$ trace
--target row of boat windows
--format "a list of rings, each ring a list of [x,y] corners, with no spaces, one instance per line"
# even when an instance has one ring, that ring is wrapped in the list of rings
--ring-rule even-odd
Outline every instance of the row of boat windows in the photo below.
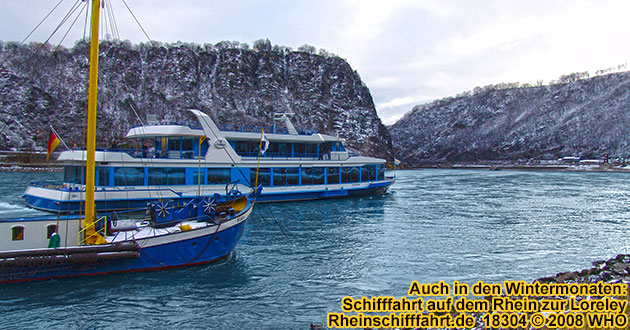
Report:
[[[346,150],[342,143],[337,141],[338,142],[327,142],[319,144],[311,143],[281,143],[271,142],[264,156],[273,157],[300,157],[319,158],[320,155],[324,155],[329,153],[332,151],[346,151]],[[257,156],[259,151],[260,143],[259,141],[237,141],[229,140],[229,142],[235,151],[241,156]]]
[[[233,168],[202,168],[200,173],[198,168],[154,168],[132,167],[98,167],[96,175],[96,186],[137,186],[148,185],[152,186],[169,185],[193,185],[198,183],[205,184],[225,184],[238,179],[236,175],[232,176]],[[311,167],[267,168],[259,168],[258,183],[267,186],[315,185],[320,184],[332,184],[379,180],[384,180],[384,165],[366,165],[351,167]],[[65,166],[64,171],[64,182],[84,184],[84,171],[82,166]],[[249,171],[249,179],[252,184],[256,182],[256,168],[240,169],[240,177],[246,176]]]
[[[205,156],[207,149],[207,144],[203,143],[199,144],[198,139],[183,137],[173,137],[169,138],[142,139],[142,157],[155,158],[195,158],[199,156],[199,146],[201,146],[201,156]],[[314,143],[281,143],[271,142],[264,155],[266,157],[299,157],[318,158],[333,151],[346,151],[343,143],[339,141],[334,142]],[[228,140],[233,149],[241,156],[258,156],[260,145],[260,141],[244,141]]]
[[[13,226],[11,229],[12,241],[22,241],[24,240],[25,230],[23,226]],[[48,239],[57,231],[57,227],[55,224],[51,224],[47,226],[46,235],[46,239]]]
[[[380,180],[384,180],[384,167],[381,165],[368,165],[359,167],[324,167],[302,168],[260,168],[258,175],[258,184],[265,186],[281,186],[304,185],[333,184]],[[252,183],[256,182],[256,174],[253,170],[250,174],[250,179]]]

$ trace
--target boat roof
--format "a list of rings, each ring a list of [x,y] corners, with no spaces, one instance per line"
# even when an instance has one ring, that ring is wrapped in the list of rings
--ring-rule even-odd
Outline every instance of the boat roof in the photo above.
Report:
[[[126,138],[148,138],[171,137],[178,137],[182,136],[199,137],[205,136],[204,131],[197,124],[176,123],[172,124],[146,125],[132,127],[128,132]],[[268,140],[276,142],[294,142],[315,143],[343,141],[341,138],[334,136],[312,132],[299,134],[291,134],[283,132],[267,133],[272,131],[271,127],[265,134]],[[225,130],[226,127],[222,127],[221,132],[227,140],[247,140],[256,141],[261,139],[261,129],[251,128],[252,131],[247,131],[241,127],[230,126]],[[235,130],[228,130],[231,128]]]
[[[131,127],[126,136],[128,138],[168,137],[171,136],[189,136],[193,137],[206,136],[201,128],[202,127],[191,127],[190,125],[180,124],[168,124],[164,125],[148,125]]]

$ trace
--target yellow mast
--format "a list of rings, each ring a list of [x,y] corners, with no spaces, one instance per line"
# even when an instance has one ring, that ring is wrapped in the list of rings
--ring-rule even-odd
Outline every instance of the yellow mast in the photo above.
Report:
[[[85,214],[84,223],[86,243],[91,244],[98,244],[100,236],[94,232],[95,209],[94,201],[95,179],[95,155],[96,133],[97,90],[98,76],[99,35],[99,18],[100,0],[93,0],[92,4],[91,23],[90,52],[89,82],[88,97],[87,122],[87,139],[86,143],[87,149],[86,177],[85,194]]]

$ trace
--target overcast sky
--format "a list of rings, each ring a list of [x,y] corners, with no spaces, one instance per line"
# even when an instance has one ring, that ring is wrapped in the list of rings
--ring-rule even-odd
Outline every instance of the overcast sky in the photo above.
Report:
[[[125,0],[153,41],[170,42],[181,41],[213,44],[224,40],[239,41],[252,45],[255,40],[267,38],[274,44],[296,48],[305,44],[325,49],[346,59],[360,75],[371,91],[378,113],[385,124],[392,124],[415,105],[470,90],[477,86],[507,82],[533,83],[542,79],[546,83],[564,74],[603,69],[630,62],[630,1],[526,0],[413,1],[399,0],[325,0],[311,1],[289,0],[225,0],[219,1]],[[22,41],[56,4],[59,0],[0,0],[0,40]],[[111,0],[121,39],[137,42],[148,41],[121,0]],[[64,0],[45,23],[27,41],[44,41],[77,0]],[[83,35],[83,22],[81,18],[63,44],[70,46]],[[50,42],[57,44],[67,29],[63,28]]]

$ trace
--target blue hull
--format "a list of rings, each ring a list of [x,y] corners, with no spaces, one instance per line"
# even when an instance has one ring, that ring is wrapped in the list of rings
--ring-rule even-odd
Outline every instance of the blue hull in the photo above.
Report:
[[[4,283],[74,277],[157,270],[205,264],[225,258],[232,252],[243,233],[247,221],[246,220],[232,227],[214,234],[210,234],[190,239],[177,241],[160,245],[142,248],[142,242],[139,242],[140,248],[134,253],[136,257],[110,260],[96,260],[96,256],[87,254],[74,259],[61,260],[43,257],[21,257],[15,265],[0,265],[0,283]]]
[[[289,193],[264,193],[256,198],[258,202],[277,202],[307,200],[334,198],[350,196],[377,194],[383,194],[394,181],[384,181],[386,182],[373,183],[364,188],[313,191],[307,192],[294,191]],[[24,197],[27,205],[32,208],[55,213],[74,213],[83,211],[83,203],[78,201],[63,201],[53,200],[24,194]],[[124,200],[95,200],[97,212],[108,212],[133,209],[145,208],[148,202],[156,201],[154,199],[128,199]],[[176,203],[188,201],[195,196],[183,196],[179,198],[169,198]]]
[[[314,192],[298,192],[278,194],[268,193],[257,197],[257,202],[271,202],[294,201],[324,199],[344,197],[365,195],[384,194],[392,183],[391,181],[386,183],[372,184],[366,188],[356,189],[329,190]]]

